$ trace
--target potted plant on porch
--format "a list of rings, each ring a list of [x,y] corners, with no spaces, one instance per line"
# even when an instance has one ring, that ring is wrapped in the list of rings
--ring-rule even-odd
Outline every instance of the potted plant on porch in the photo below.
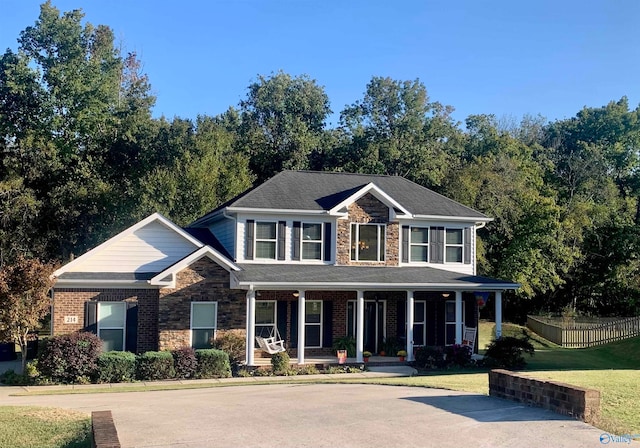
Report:
[[[405,362],[405,357],[407,356],[407,352],[404,350],[399,350],[397,353],[398,358],[399,356],[399,361],[403,362],[404,360]]]
[[[371,356],[372,355],[370,351],[364,351],[363,354],[363,359],[365,363],[369,361],[369,359]]]

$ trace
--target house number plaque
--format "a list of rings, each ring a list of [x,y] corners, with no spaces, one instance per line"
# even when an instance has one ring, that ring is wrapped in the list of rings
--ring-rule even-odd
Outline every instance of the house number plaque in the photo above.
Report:
[[[78,322],[78,316],[64,316],[64,323],[67,324],[77,324]]]

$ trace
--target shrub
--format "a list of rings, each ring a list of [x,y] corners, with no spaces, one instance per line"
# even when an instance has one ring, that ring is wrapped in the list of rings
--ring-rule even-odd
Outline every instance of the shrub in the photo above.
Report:
[[[186,347],[185,348],[177,349],[171,352],[173,356],[174,360],[175,377],[183,379],[192,378],[194,377],[197,369],[197,361],[195,351],[192,347]]]
[[[284,351],[282,352],[276,353],[272,355],[271,360],[272,370],[275,375],[286,375],[289,373],[290,365],[289,367],[290,359],[288,352]]]
[[[30,384],[30,378],[26,375],[16,373],[13,369],[10,369],[0,374],[0,382],[7,385],[21,385],[21,386]]]
[[[455,366],[460,367],[464,367],[470,364],[472,355],[471,347],[455,344],[450,346],[446,346],[444,349],[444,362],[446,367]]]
[[[518,369],[522,368],[527,364],[523,355],[525,353],[531,356],[534,354],[534,348],[527,338],[522,339],[513,337],[502,337],[492,341],[487,348],[484,361],[487,366],[491,367],[510,368],[514,368]]]
[[[416,367],[420,368],[429,369],[437,369],[445,367],[444,352],[441,347],[417,347],[414,351],[414,355]]]
[[[316,366],[312,364],[308,364],[296,368],[296,374],[299,375],[312,375],[320,373]]]
[[[133,353],[116,351],[104,352],[98,357],[97,364],[98,368],[95,377],[95,381],[102,383],[114,383],[134,381],[135,378],[136,368],[136,357]]]
[[[175,374],[174,369],[174,360],[171,352],[165,351],[156,352],[154,351],[151,351],[138,355],[136,363],[136,375],[137,379],[145,381],[154,380],[160,380],[173,378]]]
[[[237,329],[235,330],[229,330],[219,333],[213,343],[213,348],[221,350],[227,353],[231,364],[234,368],[240,365],[244,361],[246,353],[245,347],[246,347],[246,331]]]
[[[200,349],[195,351],[197,362],[197,366],[196,377],[201,378],[210,378],[231,377],[231,372],[229,358],[228,354],[221,350],[215,349]]]
[[[347,357],[356,357],[356,339],[350,336],[345,336],[335,340],[332,348],[334,353],[338,350],[347,350]]]
[[[42,376],[56,383],[86,383],[88,378],[94,374],[97,367],[97,360],[102,348],[102,341],[94,333],[80,332],[49,338],[38,358],[38,368]]]

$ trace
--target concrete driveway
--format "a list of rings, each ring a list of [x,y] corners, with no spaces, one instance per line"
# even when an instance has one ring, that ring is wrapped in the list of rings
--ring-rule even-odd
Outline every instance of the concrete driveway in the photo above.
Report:
[[[37,405],[69,408],[88,412],[96,410],[111,410],[123,447],[351,447],[427,447],[585,447],[603,446],[600,440],[603,431],[586,424],[557,415],[549,411],[521,406],[516,403],[480,395],[425,388],[346,384],[315,384],[279,385],[273,384],[220,387],[200,389],[127,393],[17,397],[2,396],[2,405]]]

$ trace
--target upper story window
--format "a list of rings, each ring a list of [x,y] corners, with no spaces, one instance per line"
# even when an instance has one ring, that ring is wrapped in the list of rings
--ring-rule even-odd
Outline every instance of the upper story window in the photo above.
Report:
[[[323,251],[322,244],[323,246],[322,224],[318,223],[302,223],[302,237],[301,241],[302,247],[302,260],[322,260]]]
[[[276,259],[277,235],[277,227],[276,222],[265,222],[257,221],[255,224],[255,250],[256,258],[269,259]]]
[[[411,227],[410,232],[410,262],[428,262],[429,260],[428,254],[429,244],[429,227]]]
[[[445,244],[445,262],[450,263],[463,263],[463,229],[446,229]]]
[[[385,230],[386,228],[384,224],[367,224],[351,223],[351,261],[385,261]]]

